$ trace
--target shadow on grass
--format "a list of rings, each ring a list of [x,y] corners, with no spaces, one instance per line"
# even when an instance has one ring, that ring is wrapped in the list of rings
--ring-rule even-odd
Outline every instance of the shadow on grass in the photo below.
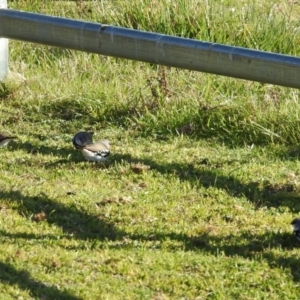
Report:
[[[249,259],[261,259],[267,262],[270,267],[289,269],[295,282],[300,282],[300,264],[299,259],[286,251],[280,255],[267,250],[278,249],[291,250],[299,245],[292,234],[282,233],[266,233],[262,235],[255,235],[248,233],[244,233],[238,237],[234,236],[220,237],[205,235],[194,237],[190,237],[184,234],[168,233],[163,234],[157,233],[141,235],[127,233],[118,229],[103,215],[94,216],[87,213],[82,208],[71,205],[67,206],[56,202],[43,193],[33,197],[24,195],[18,191],[4,192],[0,190],[0,198],[10,199],[19,203],[19,212],[27,217],[42,211],[46,213],[48,223],[61,227],[65,234],[75,238],[84,240],[91,239],[103,241],[107,240],[118,241],[117,245],[109,245],[117,248],[128,247],[127,243],[122,244],[124,238],[143,241],[163,241],[167,239],[179,242],[180,246],[174,246],[174,251],[183,248],[188,251],[197,251],[206,252],[213,255],[220,253],[230,257],[240,256]],[[178,176],[182,181],[188,181],[197,186],[212,187],[224,190],[233,197],[245,197],[258,208],[263,206],[274,207],[287,206],[292,212],[300,212],[299,195],[291,186],[277,186],[266,185],[262,187],[256,182],[243,183],[231,175],[224,175],[218,167],[213,168],[209,165],[188,165],[176,163],[166,164],[160,164],[150,159],[140,159],[136,160],[129,155],[122,155],[114,154],[111,159],[111,163],[116,163],[126,160],[130,162],[140,162],[151,167],[151,169],[162,174]],[[20,234],[14,237],[38,239],[35,235]],[[67,163],[65,160],[58,163]],[[8,269],[13,267],[7,265]]]
[[[51,155],[55,156],[68,157],[72,160],[77,158],[76,151],[74,148],[72,150],[71,146],[66,148],[62,147],[57,148],[43,145],[35,145],[31,143],[27,142],[23,143],[17,142],[12,142],[8,145],[9,149],[13,151],[18,150],[22,150],[30,154],[34,155],[39,153],[45,155]]]
[[[148,238],[142,235],[134,235],[130,237],[134,240],[149,241],[153,241],[156,249],[163,248],[172,251],[177,251],[181,250],[190,251],[199,251],[203,253],[208,253],[214,256],[229,257],[235,258],[239,257],[251,260],[264,261],[272,268],[289,269],[295,282],[300,282],[300,262],[297,253],[291,253],[286,250],[300,249],[300,244],[293,234],[285,233],[278,233],[270,232],[258,235],[245,232],[237,236],[232,235],[224,236],[213,236],[205,233],[199,236],[191,237],[184,234],[168,233],[166,234],[153,232],[148,235]],[[173,246],[169,244],[166,246],[161,246],[157,243],[165,241],[165,240],[176,241],[177,245]],[[276,249],[278,251],[271,251]]]
[[[16,270],[11,264],[2,262],[0,260],[0,280],[2,283],[6,283],[10,285],[17,285],[20,289],[29,291],[31,296],[40,299],[58,299],[79,300],[83,298],[75,296],[65,290],[61,290],[54,286],[51,286],[34,279],[30,276],[29,272],[25,270]]]
[[[294,145],[292,146],[283,146],[278,150],[277,150],[275,155],[281,159],[279,160],[286,161],[299,161],[300,159],[300,145]]]
[[[283,255],[277,254],[265,250],[274,248],[287,250],[291,250],[300,246],[294,235],[287,233],[266,233],[262,235],[252,235],[246,232],[239,237],[231,236],[225,237],[216,237],[205,235],[194,238],[189,237],[183,234],[177,234],[171,233],[162,235],[154,233],[147,236],[141,236],[135,235],[131,236],[132,239],[149,240],[157,240],[161,241],[167,238],[174,241],[182,242],[184,246],[185,250],[200,250],[215,255],[222,252],[227,256],[239,256],[250,259],[254,259],[260,257],[264,260],[272,267],[276,267],[286,269],[290,269],[294,281],[300,282],[300,262],[297,256],[289,255],[286,251]],[[233,176],[223,175],[221,171],[216,168],[212,170],[209,165],[203,168],[202,166],[197,168],[192,165],[185,165],[176,163],[161,165],[152,160],[146,159],[139,159],[139,162],[150,166],[152,170],[165,174],[175,174],[182,180],[186,180],[198,186],[213,187],[227,191],[228,194],[235,197],[245,197],[254,204],[257,209],[264,206],[277,208],[281,206],[286,206],[293,212],[298,213],[300,210],[299,192],[291,185],[283,185],[279,186],[267,184],[261,187],[258,182],[251,182],[244,184]],[[244,243],[240,244],[241,239]]]
[[[104,216],[100,214],[96,216],[86,213],[83,208],[79,208],[74,205],[66,206],[60,203],[55,202],[42,192],[36,196],[27,196],[18,191],[12,191],[8,192],[0,191],[0,198],[9,199],[18,203],[19,203],[18,210],[20,214],[30,217],[31,216],[38,218],[38,213],[45,212],[45,217],[48,223],[61,227],[64,232],[79,239],[98,239],[102,240],[104,239],[115,240],[125,235],[125,233],[116,229],[114,225]]]
[[[41,145],[43,146],[37,146],[30,143],[24,142],[26,143],[21,143],[11,142],[8,147],[11,151],[19,150],[23,150],[28,153],[34,155],[38,154],[58,156],[66,158],[59,159],[49,163],[47,163],[47,167],[54,168],[60,165],[69,165],[79,163],[86,162],[87,165],[92,164],[97,166],[97,163],[87,162],[83,155],[82,155],[81,151],[77,150],[71,146],[63,148],[64,147],[57,148]],[[112,161],[116,162],[125,161],[129,161],[133,160],[130,154],[119,155],[121,154],[112,154],[113,159],[110,159],[106,162]],[[98,166],[102,166],[98,162]]]
[[[67,206],[55,202],[42,193],[34,197],[27,196],[18,191],[4,192],[0,192],[0,198],[10,199],[20,203],[18,210],[23,215],[28,216],[43,211],[46,213],[48,222],[61,227],[65,234],[64,238],[87,240],[114,241],[117,243],[106,244],[102,246],[113,248],[129,248],[136,247],[136,241],[141,241],[145,249],[145,242],[149,242],[149,247],[161,248],[163,242],[169,240],[177,243],[166,248],[172,251],[184,250],[187,251],[199,251],[208,253],[212,255],[224,255],[228,257],[236,257],[238,256],[249,259],[256,259],[266,261],[272,267],[286,269],[290,269],[294,282],[300,282],[300,260],[287,251],[282,252],[278,251],[273,252],[268,250],[277,249],[291,250],[300,246],[293,234],[268,232],[260,235],[247,232],[242,233],[237,236],[233,235],[223,236],[222,237],[205,234],[194,237],[189,236],[184,233],[180,234],[171,232],[165,233],[154,232],[145,234],[131,234],[119,230],[108,220],[102,215],[95,216],[87,214],[83,209],[72,206]],[[19,284],[21,288],[34,289],[36,282],[32,280],[27,272],[23,271],[19,273],[9,264],[0,263],[0,269],[5,270],[0,273],[0,279],[11,284]],[[25,233],[12,234],[2,231],[0,231],[1,236],[6,236],[10,238],[35,239],[39,240],[44,239],[55,239],[55,237],[50,235],[43,236]],[[64,299],[68,294],[40,284],[36,289],[35,293],[48,289],[47,293],[63,293],[54,298]],[[78,299],[71,296],[67,299]],[[21,277],[20,282],[14,282]],[[101,247],[100,243],[95,247]]]
[[[72,164],[77,163],[75,164],[83,163],[83,166],[90,166],[95,169],[108,168],[116,163],[119,163],[123,161],[128,161],[126,162],[134,161],[131,155],[129,154],[119,155],[121,154],[113,154],[112,157],[103,163],[99,163],[88,161],[85,159],[80,151],[78,151],[69,158],[71,159],[63,159],[52,162],[47,164],[47,168],[54,168],[60,165]]]
[[[245,232],[238,236],[229,235],[225,237],[210,236],[206,234],[197,237],[191,238],[189,242],[187,242],[187,249],[191,250],[194,249],[198,249],[204,252],[208,252],[213,255],[224,255],[227,257],[235,257],[237,256],[249,259],[263,260],[267,262],[271,268],[290,269],[294,281],[299,282],[300,280],[300,262],[297,254],[290,254],[286,251],[281,251],[275,252],[269,251],[273,248],[285,250],[291,250],[295,248],[299,249],[300,245],[294,235],[286,233],[276,233],[270,232],[260,235],[254,235]]]
[[[274,185],[267,183],[262,185],[258,182],[254,182],[244,183],[237,179],[232,175],[223,175],[221,168],[214,166],[207,165],[204,162],[202,166],[198,166],[175,163],[161,165],[150,159],[140,159],[137,161],[149,166],[151,170],[154,170],[164,175],[175,175],[183,181],[187,181],[196,186],[202,186],[207,188],[212,187],[226,191],[230,196],[237,197],[246,197],[257,209],[263,207],[272,207],[277,208],[281,206],[288,207],[292,212],[297,213],[300,211],[300,198],[298,190],[295,186],[289,184],[283,185]]]
[[[194,165],[189,165],[176,163],[166,164],[160,164],[150,159],[135,159],[129,154],[121,155],[117,153],[113,153],[108,161],[107,166],[124,161],[131,162],[140,162],[151,167],[151,169],[159,172],[164,175],[172,174],[177,176],[182,180],[188,181],[195,185],[200,185],[208,188],[213,187],[227,191],[231,196],[238,197],[245,197],[254,204],[257,208],[265,206],[270,207],[275,207],[284,206],[289,207],[292,212],[297,213],[300,211],[300,207],[299,194],[296,188],[292,185],[280,185],[265,184],[262,188],[259,182],[242,183],[232,175],[223,175],[220,167],[211,165],[204,158],[199,167],[199,162]],[[17,149],[22,149],[33,154],[40,153],[46,155],[52,155],[66,157],[46,164],[47,168],[54,168],[60,165],[70,165],[80,163],[85,163],[88,165],[92,165],[95,169],[104,167],[104,165],[87,162],[79,151],[71,148],[60,148],[56,149],[46,146],[34,146],[29,143],[18,144],[13,142],[10,146],[12,150]]]

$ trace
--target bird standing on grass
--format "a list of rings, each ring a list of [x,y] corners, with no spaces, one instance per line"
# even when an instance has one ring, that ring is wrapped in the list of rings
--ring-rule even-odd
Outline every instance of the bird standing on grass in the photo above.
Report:
[[[89,145],[93,143],[92,136],[93,136],[93,132],[86,132],[83,131],[76,133],[72,140],[73,144],[76,149],[80,149],[84,147],[85,146]]]
[[[12,140],[18,138],[15,136],[10,136],[3,134],[0,133],[0,147],[4,147],[5,146]]]
[[[85,158],[90,161],[99,162],[104,162],[109,157],[110,153],[110,143],[108,140],[104,139],[95,143],[87,145],[80,149]]]
[[[104,139],[99,141],[95,143],[93,143],[92,138],[93,132],[79,132],[73,137],[72,141],[75,148],[81,151],[84,157],[89,161],[99,162],[103,162],[109,157],[110,153],[110,143],[108,140]]]
[[[300,220],[299,218],[295,218],[291,223],[292,226],[293,224],[293,232],[298,240],[300,241]]]

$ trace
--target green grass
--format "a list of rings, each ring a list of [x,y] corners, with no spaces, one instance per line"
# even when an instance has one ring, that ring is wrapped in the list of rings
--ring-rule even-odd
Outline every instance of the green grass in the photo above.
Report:
[[[18,136],[18,140],[0,149],[0,281],[1,299],[294,299],[298,299],[300,278],[299,244],[291,232],[290,222],[300,212],[300,151],[299,94],[298,90],[137,62],[20,42],[10,40],[10,69],[26,78],[25,83],[14,77],[0,87],[0,131]],[[299,7],[283,1],[166,1],[135,0],[131,1],[10,1],[12,8],[93,21],[299,56]],[[79,130],[95,130],[95,139],[108,138],[112,143],[112,154],[107,165],[89,163],[72,147],[71,138]]]

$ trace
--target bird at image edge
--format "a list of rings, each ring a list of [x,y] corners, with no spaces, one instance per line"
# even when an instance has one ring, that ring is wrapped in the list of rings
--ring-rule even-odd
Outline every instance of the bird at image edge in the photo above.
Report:
[[[298,218],[294,219],[291,223],[291,224],[293,227],[293,232],[297,239],[300,241],[300,219]]]
[[[15,136],[9,136],[2,133],[0,133],[0,147],[4,147],[5,146],[12,140],[18,138]]]

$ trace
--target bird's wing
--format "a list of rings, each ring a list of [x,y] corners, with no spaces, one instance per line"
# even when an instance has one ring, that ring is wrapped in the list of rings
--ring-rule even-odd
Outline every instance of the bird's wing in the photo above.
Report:
[[[98,143],[105,145],[107,149],[110,149],[110,141],[106,139],[102,139],[102,140],[95,142]]]
[[[87,145],[83,148],[94,152],[102,151],[106,151],[104,150],[108,151],[109,150],[109,146],[104,143],[105,142],[100,141],[90,145]]]

